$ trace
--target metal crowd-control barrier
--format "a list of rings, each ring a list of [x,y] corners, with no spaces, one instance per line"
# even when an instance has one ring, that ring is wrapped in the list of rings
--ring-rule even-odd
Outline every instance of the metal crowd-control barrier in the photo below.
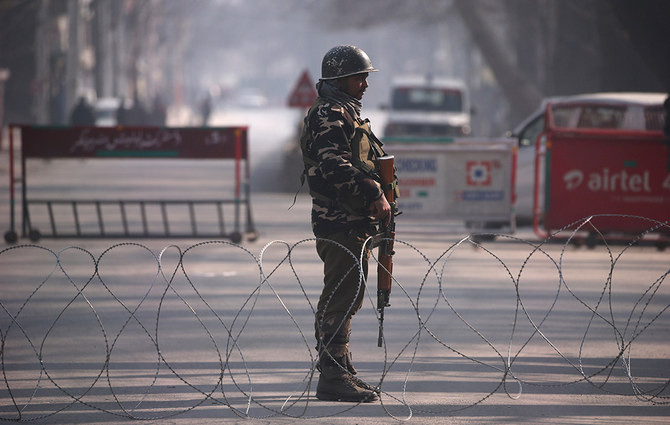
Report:
[[[20,182],[21,192],[21,235],[35,241],[43,237],[62,238],[224,238],[238,243],[246,236],[247,240],[255,240],[257,236],[251,211],[249,181],[250,172],[247,142],[248,129],[243,127],[179,128],[140,127],[55,127],[10,125],[10,229],[5,234],[5,241],[12,244],[18,240],[15,217],[16,203],[15,186]],[[234,197],[227,199],[168,199],[146,200],[118,199],[30,199],[26,160],[30,158],[54,159],[117,158],[210,159],[234,160]],[[16,179],[14,167],[14,134],[18,129],[21,134],[21,175]],[[176,223],[170,217],[170,209],[186,208],[186,214],[179,214],[180,218],[187,217],[186,223]],[[225,226],[224,205],[231,205],[233,226]],[[47,229],[39,229],[33,219],[38,211],[47,222]],[[242,227],[243,213],[242,208],[246,209],[244,231]]]

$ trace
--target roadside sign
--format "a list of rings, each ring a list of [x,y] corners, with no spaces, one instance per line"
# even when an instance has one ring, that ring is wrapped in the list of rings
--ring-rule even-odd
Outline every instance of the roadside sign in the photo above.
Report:
[[[446,143],[419,142],[415,143],[392,143],[386,140],[387,151],[395,154],[400,193],[398,200],[399,208],[403,213],[412,216],[458,219],[469,221],[494,222],[510,222],[510,228],[514,229],[514,164],[516,152],[514,139],[486,139],[466,138],[453,139]]]
[[[318,95],[308,71],[306,69],[301,75],[296,85],[288,98],[288,107],[295,107],[308,108],[312,106]]]

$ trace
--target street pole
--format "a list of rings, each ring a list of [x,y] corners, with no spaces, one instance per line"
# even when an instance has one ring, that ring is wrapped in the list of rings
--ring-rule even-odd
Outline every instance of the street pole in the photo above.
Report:
[[[4,137],[4,88],[5,82],[10,76],[10,70],[5,68],[0,68],[0,152],[2,149]]]
[[[65,82],[65,101],[66,115],[69,120],[69,115],[73,108],[77,100],[77,79],[79,72],[79,53],[80,49],[79,40],[79,0],[69,0],[67,5],[68,23],[68,43],[66,69]]]
[[[49,27],[49,0],[45,0],[39,3],[39,7],[37,19],[36,35],[35,39],[36,69],[35,79],[33,83],[34,98],[33,109],[33,115],[37,124],[47,124],[48,120],[49,104],[49,48],[50,44],[48,39]]]

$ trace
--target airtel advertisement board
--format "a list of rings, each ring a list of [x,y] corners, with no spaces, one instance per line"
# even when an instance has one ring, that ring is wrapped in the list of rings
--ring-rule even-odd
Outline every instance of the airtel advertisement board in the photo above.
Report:
[[[647,218],[663,222],[670,218],[670,179],[668,147],[658,134],[638,132],[619,132],[600,130],[594,131],[548,133],[547,138],[546,198],[544,223],[547,230],[564,228],[577,220],[600,214],[613,214],[617,217],[598,217],[598,229],[602,231],[640,232],[650,228],[654,223],[623,217],[627,215]]]

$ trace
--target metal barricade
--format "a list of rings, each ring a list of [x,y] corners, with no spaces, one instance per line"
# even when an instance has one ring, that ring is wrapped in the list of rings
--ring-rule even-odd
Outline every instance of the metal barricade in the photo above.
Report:
[[[10,230],[6,232],[5,239],[9,244],[18,240],[15,217],[16,201],[15,186],[21,184],[21,235],[35,241],[43,237],[64,238],[225,238],[237,243],[243,239],[254,240],[257,236],[251,212],[249,180],[250,176],[246,127],[170,128],[146,127],[48,127],[11,125],[10,130]],[[33,198],[27,161],[31,158],[80,160],[93,159],[151,159],[233,160],[232,197],[212,199],[134,199],[46,198]],[[21,143],[20,178],[14,175],[14,140],[19,130]],[[225,226],[228,216],[232,217],[233,225]],[[224,214],[224,206],[229,207],[231,214]],[[243,231],[241,224],[244,217],[246,221]],[[175,218],[181,220],[187,223],[176,223]]]

